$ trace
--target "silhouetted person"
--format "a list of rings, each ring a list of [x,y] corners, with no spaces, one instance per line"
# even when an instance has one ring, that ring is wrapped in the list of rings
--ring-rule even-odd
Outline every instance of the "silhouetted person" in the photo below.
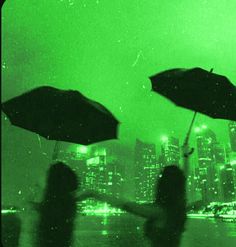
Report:
[[[92,191],[83,192],[77,193],[77,200],[83,200],[89,197],[93,197],[98,200],[111,204],[111,206],[120,208],[135,215],[143,217],[147,219],[144,227],[144,231],[147,238],[149,238],[153,247],[175,247],[179,246],[182,232],[183,232],[186,219],[186,213],[185,186],[186,180],[183,172],[176,166],[169,166],[164,168],[163,172],[157,183],[155,201],[151,204],[141,204],[134,202],[128,201]]]
[[[59,162],[49,168],[44,197],[42,201],[38,207],[39,216],[39,220],[37,229],[37,233],[36,246],[41,247],[68,247],[72,246],[72,240],[74,224],[74,221],[76,213],[76,201],[74,197],[71,192],[75,191],[79,186],[78,180],[76,174],[66,164]]]
[[[151,240],[152,246],[169,247],[175,247],[179,246],[182,234],[185,228],[184,229],[186,218],[186,199],[185,186],[186,180],[184,175],[182,171],[176,166],[166,166],[157,184],[156,193],[156,197],[153,205],[163,210],[165,214],[158,216],[161,218],[155,217],[149,217],[146,222],[144,230],[145,230],[145,235]]]

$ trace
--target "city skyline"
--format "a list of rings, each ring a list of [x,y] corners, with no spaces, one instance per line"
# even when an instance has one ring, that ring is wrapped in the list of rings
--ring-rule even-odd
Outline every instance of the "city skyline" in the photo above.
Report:
[[[199,127],[195,127],[196,139],[196,143],[195,158],[197,155],[197,162],[190,161],[190,171],[187,180],[187,190],[188,200],[192,201],[199,200],[199,194],[204,205],[206,205],[211,202],[218,201],[226,202],[236,200],[236,160],[230,156],[234,154],[233,147],[229,148],[227,144],[222,144],[218,142],[215,133],[204,124]],[[136,200],[142,202],[152,202],[154,198],[153,195],[155,189],[157,177],[163,167],[174,164],[181,166],[179,162],[181,153],[181,149],[179,146],[179,140],[174,137],[161,136],[161,152],[156,154],[155,144],[141,142],[140,140],[136,139],[135,156],[135,164],[137,172],[135,178],[137,181],[135,183],[136,193]],[[153,167],[157,168],[155,172],[151,171]],[[229,129],[229,135],[231,135],[231,129]]]
[[[230,154],[235,152],[231,149],[226,150],[226,145],[220,144],[217,140],[216,134],[204,124],[199,127],[195,127],[197,148],[194,153],[198,160],[192,161],[190,158],[190,171],[187,178],[187,189],[188,201],[196,200],[196,196],[200,196],[205,205],[215,201],[227,202],[236,199],[236,164],[235,160],[230,160]],[[172,137],[162,136],[160,141],[161,145],[161,152],[157,153],[155,144],[147,143],[137,139],[134,148],[134,166],[133,170],[134,178],[134,186],[133,195],[135,200],[143,203],[152,202],[155,197],[155,188],[158,176],[163,168],[166,166],[175,164],[181,167],[181,149],[178,138]],[[98,145],[93,146],[91,149],[82,145],[77,145],[76,152],[70,152],[75,159],[80,160],[83,158],[85,163],[90,164],[93,169],[93,177],[97,178],[93,182],[85,183],[84,189],[93,189],[119,197],[123,195],[122,191],[127,189],[119,185],[121,180],[116,180],[111,176],[109,181],[102,175],[104,171],[109,169],[109,164],[117,164],[113,167],[120,170],[119,175],[123,182],[131,175],[126,173],[120,165],[119,156],[112,146],[106,148]],[[84,173],[78,163],[76,166],[81,176],[87,181],[89,175]],[[69,160],[65,161],[70,164]]]
[[[135,199],[135,189],[135,184],[130,177],[135,176],[135,145],[131,148],[127,148],[117,141],[112,142],[108,141],[88,146],[85,146],[77,144],[62,143],[61,147],[61,151],[66,150],[73,149],[77,149],[77,155],[83,155],[97,147],[101,149],[107,147],[115,153],[120,164],[122,164],[122,169],[126,170],[124,178],[124,192],[123,196],[130,198]],[[148,176],[152,176],[152,180],[155,181],[157,174],[163,166],[163,150],[162,149],[163,143],[167,143],[168,137],[171,141],[173,139],[179,146],[179,153],[181,148],[178,138],[171,136],[161,135],[158,142],[156,144],[152,144],[155,148],[155,158],[157,163],[153,164],[153,171],[156,167],[158,171],[157,173],[151,172]],[[220,143],[218,141],[215,147],[218,151],[222,149],[222,144],[224,147],[224,152],[225,158],[233,164],[235,163],[236,157],[236,153],[231,151],[230,142],[224,143]],[[192,144],[197,141],[197,134],[199,131],[199,126],[202,127],[202,125],[204,130],[209,128],[204,124],[199,125],[195,127],[191,136]],[[195,170],[196,163],[198,159],[196,145],[195,147],[195,151],[191,157],[191,165],[195,162],[195,166],[190,166],[190,170],[194,168]],[[191,190],[198,190],[199,186],[198,187],[196,181],[191,181],[195,188]],[[222,155],[219,151],[217,159],[222,159]],[[180,154],[181,153],[177,154],[177,158],[181,163]],[[50,160],[50,153],[45,156],[43,156]],[[24,189],[20,189],[17,191],[21,194]],[[151,191],[148,200],[150,200],[150,196],[153,195],[153,191]],[[74,165],[77,166],[79,161],[77,160]],[[40,186],[42,189],[43,184],[41,181]],[[155,184],[154,182],[150,183],[150,181],[148,186],[152,186],[149,184]],[[75,156],[76,152],[72,150]],[[174,155],[170,153],[172,156],[171,160]],[[117,156],[117,150],[119,151]],[[81,175],[83,178],[83,172]],[[26,192],[22,194],[28,194]],[[151,143],[146,143],[149,145]],[[194,176],[191,177],[194,179]]]

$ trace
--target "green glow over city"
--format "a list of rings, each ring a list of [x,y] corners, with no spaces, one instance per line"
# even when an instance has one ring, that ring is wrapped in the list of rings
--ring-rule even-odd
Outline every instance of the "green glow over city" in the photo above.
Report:
[[[167,142],[168,141],[168,137],[166,136],[162,136],[161,139],[162,142]]]

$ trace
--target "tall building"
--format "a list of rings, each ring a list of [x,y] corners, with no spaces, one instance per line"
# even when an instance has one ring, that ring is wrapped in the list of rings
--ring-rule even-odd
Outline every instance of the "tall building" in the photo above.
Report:
[[[222,191],[220,180],[220,175],[219,171],[221,171],[221,167],[226,164],[227,160],[227,154],[225,145],[223,145],[219,143],[215,143],[213,151],[214,157],[214,170],[213,172],[215,173],[214,180],[214,186],[217,188],[215,192],[215,201],[222,201],[222,197],[220,193],[221,189]]]
[[[81,183],[81,189],[83,190],[92,189],[102,193],[111,194],[115,196],[119,197],[122,192],[123,182],[123,171],[118,160],[118,155],[117,157],[116,152],[112,152],[112,148],[106,148],[102,146],[96,145],[89,147],[81,145],[74,145],[69,146],[66,151],[60,153],[60,158],[63,160],[75,171],[79,178]],[[82,203],[84,208],[88,209],[93,210],[94,207],[98,207],[102,204],[92,200],[88,200]]]
[[[236,122],[232,121],[230,121],[228,125],[229,131],[229,135],[231,147],[232,151],[236,152]]]
[[[195,128],[196,138],[197,149],[198,161],[198,166],[196,174],[198,178],[198,185],[202,195],[203,201],[206,204],[213,201],[217,201],[219,196],[218,186],[217,182],[216,158],[215,148],[217,145],[217,141],[215,133],[204,125],[200,127]],[[221,154],[217,159],[222,159]]]
[[[225,164],[227,158],[226,154],[226,150],[225,146],[219,143],[215,143],[213,153],[214,155],[214,159],[217,164]]]
[[[91,149],[86,146],[75,144],[71,144],[64,150],[60,150],[59,157],[59,158],[72,168],[76,173],[83,187],[86,177],[86,160],[90,157]]]
[[[224,202],[231,202],[235,200],[236,199],[235,192],[234,181],[233,176],[234,178],[234,172],[233,168],[230,164],[226,164],[226,165],[221,167],[220,171],[220,175],[221,193],[221,198],[222,198]]]
[[[87,167],[86,174],[86,178],[84,186],[87,188],[85,189],[91,189],[95,190],[99,192],[106,193],[107,191],[107,179],[106,181],[107,175],[106,156],[106,150],[104,149],[105,150],[100,150],[93,154],[93,157],[90,157],[86,162],[86,169]]]
[[[228,156],[228,161],[231,165],[233,170],[233,174],[234,188],[235,194],[236,192],[236,122],[234,121],[230,121],[228,126],[229,128],[229,129],[230,147],[232,148],[228,149],[227,158]]]
[[[161,161],[163,167],[171,165],[179,165],[180,159],[180,150],[179,139],[172,137],[163,136],[161,139],[161,153],[160,157]]]
[[[124,167],[122,163],[121,165],[121,162],[118,151],[117,152],[116,147],[108,147],[107,149],[106,147],[107,153],[107,157],[106,164],[107,162],[107,167],[106,172],[107,170],[107,175],[106,181],[107,179],[107,184],[108,188],[107,189],[107,193],[109,193],[113,195],[113,196],[120,197],[120,196],[123,192],[124,180],[124,176],[125,172],[124,171]]]
[[[122,169],[118,160],[117,156],[108,148],[101,147],[97,146],[94,146],[91,151],[91,155],[89,159],[87,159],[86,164],[87,169],[86,172],[86,180],[83,186],[87,189],[92,189],[97,191],[101,193],[110,194],[119,198],[123,188],[123,182],[124,182]],[[94,207],[101,208],[102,204],[96,201],[91,200],[86,202],[86,209],[94,209]]]
[[[114,151],[110,148],[98,147],[96,146],[92,148],[91,157],[87,161],[87,165],[86,182],[85,186],[90,189],[94,189],[104,193],[111,194],[116,195],[118,198],[122,189],[124,179],[123,178],[123,171],[117,156]]]
[[[233,179],[234,185],[235,199],[236,201],[236,161],[235,159],[235,163],[231,163],[231,164],[233,171]]]
[[[135,193],[136,201],[143,202],[152,202],[154,198],[154,194],[156,181],[158,173],[158,169],[156,155],[156,148],[155,144],[145,143],[137,139],[136,138],[135,153]]]

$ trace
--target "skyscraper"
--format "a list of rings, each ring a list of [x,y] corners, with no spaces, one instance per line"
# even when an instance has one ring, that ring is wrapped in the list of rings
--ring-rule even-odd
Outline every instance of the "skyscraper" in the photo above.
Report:
[[[152,202],[154,198],[155,185],[157,177],[158,171],[156,156],[156,148],[155,144],[145,143],[137,139],[136,138],[135,153],[135,196],[137,201],[142,202]]]
[[[122,168],[118,160],[117,155],[113,152],[111,148],[107,148],[94,146],[91,153],[91,157],[87,161],[86,166],[87,164],[86,180],[85,187],[88,189],[94,189],[100,192],[110,194],[119,197],[122,190],[123,182],[124,181],[123,176]]]
[[[232,121],[230,121],[228,125],[229,131],[229,135],[231,147],[232,151],[236,152],[236,122]]]
[[[106,162],[106,150],[99,150],[99,152],[98,152],[93,155],[94,156],[87,159],[86,166],[87,167],[85,184],[83,185],[87,188],[85,189],[93,189],[103,193],[106,193],[107,191],[107,184],[106,175],[107,171]]]
[[[114,147],[108,147],[106,148],[107,156],[106,162],[107,164],[106,172],[107,187],[108,185],[107,192],[108,193],[109,193],[117,197],[120,197],[120,195],[123,191],[124,179],[124,167],[120,160],[119,154],[116,148]]]
[[[226,160],[226,153],[225,146],[219,143],[215,143],[214,145],[214,149],[213,151],[215,162],[218,164],[225,164]]]
[[[161,139],[161,160],[162,166],[175,165],[179,165],[180,159],[180,152],[179,139],[176,138],[171,136],[170,137],[164,136]]]
[[[217,177],[215,153],[215,149],[217,142],[215,133],[204,125],[200,127],[195,128],[198,159],[198,167],[196,173],[198,177],[198,185],[201,192],[204,203],[208,203],[212,201],[216,201],[218,198],[218,193]]]
[[[71,144],[64,150],[60,150],[60,159],[63,161],[73,169],[76,173],[79,178],[80,182],[83,185],[85,183],[86,175],[86,169],[87,171],[86,165],[86,161],[90,156],[91,151],[90,148],[87,147],[82,145],[75,144]]]
[[[213,146],[214,162],[214,168],[212,168],[214,173],[215,174],[213,178],[214,180],[213,182],[216,189],[214,192],[216,197],[212,198],[218,201],[224,201],[221,191],[222,191],[222,185],[220,177],[221,177],[221,171],[222,167],[226,164],[227,158],[226,146],[219,143],[215,143]]]
[[[234,171],[232,166],[230,164],[226,164],[226,165],[221,167],[220,172],[220,176],[221,192],[221,196],[224,202],[230,202],[235,200],[236,199],[235,192],[233,175]]]

